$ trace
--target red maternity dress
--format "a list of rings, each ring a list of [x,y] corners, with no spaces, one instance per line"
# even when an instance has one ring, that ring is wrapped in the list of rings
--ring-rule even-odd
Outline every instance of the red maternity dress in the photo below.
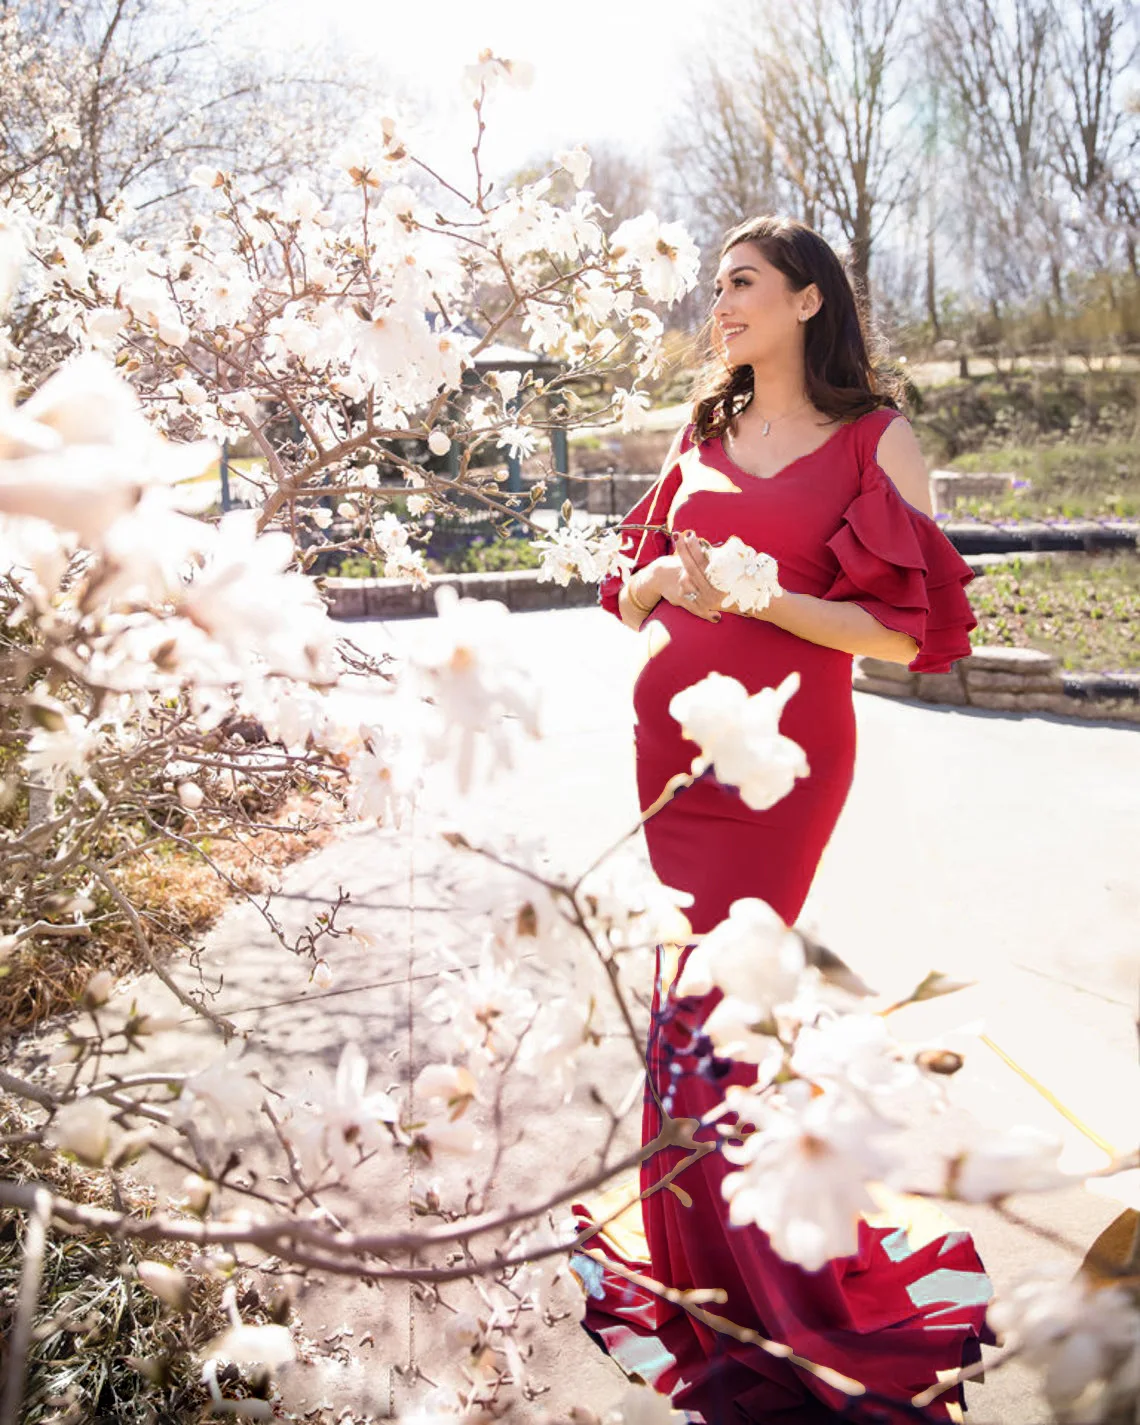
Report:
[[[860,1225],[860,1251],[812,1274],[778,1257],[759,1228],[730,1226],[719,1186],[730,1166],[715,1152],[687,1169],[676,1179],[683,1196],[666,1187],[641,1203],[649,1263],[629,1261],[612,1239],[599,1235],[590,1245],[668,1286],[724,1288],[728,1298],[708,1309],[866,1385],[868,1394],[851,1401],[810,1373],[714,1330],[580,1254],[574,1265],[588,1293],[585,1328],[621,1365],[707,1425],[751,1421],[801,1425],[838,1418],[892,1423],[916,1417],[888,1404],[908,1401],[945,1371],[977,1358],[990,1285],[967,1233],[941,1230],[924,1243],[902,1225]],[[662,599],[642,625],[665,645],[649,656],[634,688],[636,768],[641,807],[647,810],[674,774],[688,771],[697,750],[667,710],[674,694],[715,670],[737,678],[752,694],[798,669],[801,682],[783,712],[779,729],[803,747],[811,771],[773,808],[757,813],[709,771],[648,819],[644,827],[651,863],[662,883],[694,894],[688,917],[698,935],[713,929],[738,897],[762,897],[790,924],[796,920],[851,785],[856,744],[850,654],[801,639],[766,621],[728,613],[714,624]],[[781,586],[789,591],[858,604],[889,628],[910,633],[920,646],[911,669],[938,673],[969,652],[968,632],[977,624],[963,589],[973,575],[933,519],[907,503],[876,460],[879,437],[897,413],[878,409],[838,428],[821,447],[764,479],[744,472],[728,458],[719,438],[693,445],[686,431],[680,457],[622,522],[693,530],[714,544],[735,535],[777,559]],[[658,973],[646,1060],[673,1117],[698,1118],[721,1100],[725,1084],[752,1082],[754,1069],[712,1060],[699,1031],[720,994],[677,999]],[[640,567],[671,550],[670,535],[626,528],[623,548]],[[654,1155],[641,1169],[642,1192],[658,1181],[682,1156],[671,1149]],[[661,1127],[655,1100],[646,1092],[642,1141],[652,1141]],[[619,576],[608,577],[600,588],[601,605],[618,617]],[[925,1418],[950,1418],[942,1402]]]

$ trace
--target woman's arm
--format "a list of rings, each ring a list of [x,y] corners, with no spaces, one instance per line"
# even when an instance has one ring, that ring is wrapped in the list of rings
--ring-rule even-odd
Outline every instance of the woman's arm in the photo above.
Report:
[[[917,655],[920,646],[910,635],[887,628],[857,604],[838,601],[827,601],[814,596],[785,591],[763,610],[750,616],[770,622],[790,633],[811,642],[860,656],[868,656],[908,665]]]
[[[701,607],[712,607],[769,622],[807,641],[856,655],[877,657],[887,661],[909,664],[920,650],[917,642],[907,634],[888,629],[864,609],[853,603],[827,600],[786,590],[761,611],[742,614],[710,583],[704,570],[707,557],[697,537],[689,530],[675,540],[675,547],[693,585],[701,594]]]
[[[662,596],[654,581],[654,567],[657,561],[652,561],[633,573],[619,594],[618,609],[623,622],[634,630],[639,630],[645,618]],[[660,479],[664,477],[677,461],[680,455],[685,427],[681,427],[675,435],[661,468]],[[647,606],[646,610],[636,608],[629,596],[630,586],[638,601]]]

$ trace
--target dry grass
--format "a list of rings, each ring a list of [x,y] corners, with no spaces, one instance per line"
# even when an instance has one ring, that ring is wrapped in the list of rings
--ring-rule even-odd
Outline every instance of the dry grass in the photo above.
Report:
[[[227,1277],[194,1261],[196,1249],[178,1244],[142,1245],[99,1238],[82,1230],[52,1228],[49,1232],[21,1418],[22,1425],[78,1425],[94,1421],[117,1425],[200,1418],[210,1396],[201,1382],[197,1353],[229,1324],[221,1300]],[[0,1148],[0,1175],[15,1182],[32,1180],[75,1202],[147,1216],[156,1208],[155,1192],[121,1171],[88,1170],[32,1143]],[[0,1376],[5,1370],[3,1344],[9,1337],[22,1262],[23,1219],[15,1210],[0,1210]],[[165,1306],[138,1283],[135,1268],[140,1260],[159,1260],[188,1272],[191,1285],[189,1309],[183,1314]],[[256,1322],[279,1318],[287,1308],[286,1303],[264,1303],[244,1272],[232,1276],[244,1320]],[[8,1099],[0,1099],[0,1135],[30,1131],[33,1121]],[[264,1394],[264,1382],[242,1380],[229,1367],[222,1393],[238,1398]]]
[[[270,815],[263,818],[264,829],[234,830],[201,843],[208,861],[171,841],[123,863],[114,873],[118,884],[146,924],[153,952],[160,958],[179,952],[208,930],[240,891],[255,894],[266,889],[274,872],[327,843],[334,833],[338,812],[334,798],[324,792],[291,792]],[[106,968],[118,977],[146,969],[131,927],[107,900],[91,918],[90,935],[64,938],[45,936],[30,940],[5,963],[6,974],[0,980],[0,1022],[11,1032],[22,1032],[59,1013],[71,1010],[94,971]]]

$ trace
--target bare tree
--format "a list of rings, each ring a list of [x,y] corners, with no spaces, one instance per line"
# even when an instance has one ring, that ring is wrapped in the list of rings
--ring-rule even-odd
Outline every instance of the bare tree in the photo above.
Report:
[[[17,0],[2,7],[6,83],[0,89],[0,184],[6,185],[41,166],[61,197],[62,216],[79,221],[104,215],[120,193],[153,224],[179,208],[189,170],[204,163],[234,169],[268,188],[301,169],[322,135],[367,103],[375,88],[339,56],[336,66],[312,51],[275,60],[242,44],[238,13],[199,4],[191,14],[173,0]]]
[[[931,43],[948,96],[956,146],[962,157],[962,171],[956,176],[969,200],[961,208],[978,225],[981,248],[978,265],[987,282],[991,301],[1028,298],[1039,287],[1039,274],[1046,271],[1054,300],[1063,300],[1060,223],[1050,158],[1050,106],[1055,77],[1056,50],[1052,40],[1053,10],[1051,0],[965,0],[932,12]]]
[[[684,216],[699,234],[704,226],[720,231],[756,211],[787,211],[818,228],[832,228],[850,245],[852,277],[865,299],[869,299],[871,255],[876,239],[912,182],[913,160],[906,126],[900,122],[909,38],[904,29],[902,0],[806,0],[802,6],[777,8],[768,0],[756,0],[751,12],[756,39],[740,56],[709,55],[695,62],[670,149],[678,203],[688,204]]]
[[[1128,76],[1134,76],[1138,52],[1135,7],[1110,0],[1072,0],[1058,11],[1053,32],[1057,49],[1057,84],[1061,101],[1054,109],[1051,133],[1053,161],[1064,186],[1080,206],[1074,225],[1082,242],[1082,259],[1107,268],[1113,266],[1122,237],[1134,274],[1136,270],[1136,212],[1137,170],[1140,159],[1140,121],[1124,104],[1122,90]]]

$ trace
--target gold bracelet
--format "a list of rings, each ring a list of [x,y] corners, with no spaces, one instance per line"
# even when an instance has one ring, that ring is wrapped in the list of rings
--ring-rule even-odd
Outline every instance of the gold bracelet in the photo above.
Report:
[[[653,611],[654,605],[648,606],[641,603],[637,598],[633,590],[632,576],[625,586],[628,597],[630,601],[636,609],[647,615]]]

